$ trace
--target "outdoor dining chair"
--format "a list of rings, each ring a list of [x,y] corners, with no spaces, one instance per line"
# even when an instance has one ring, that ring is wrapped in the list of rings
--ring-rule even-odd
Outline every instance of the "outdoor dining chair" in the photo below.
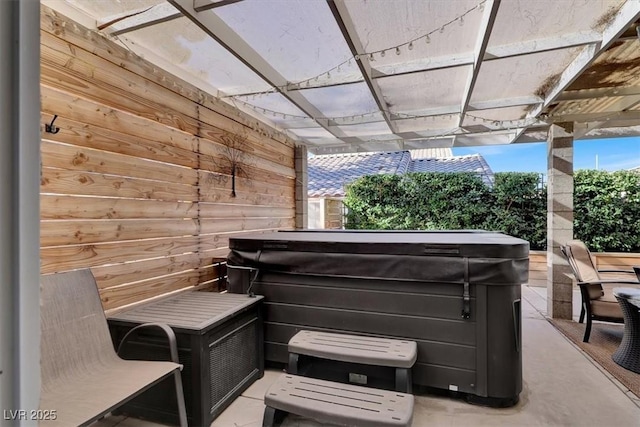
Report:
[[[592,255],[585,244],[579,240],[572,240],[561,247],[561,251],[568,261],[581,292],[582,304],[579,323],[583,323],[586,317],[586,327],[583,342],[588,342],[590,335],[593,320],[620,323],[624,322],[621,309],[613,293],[613,288],[618,287],[640,286],[634,270],[598,270],[594,264]],[[607,278],[603,278],[602,273],[608,274]],[[615,273],[616,277],[610,276]]]

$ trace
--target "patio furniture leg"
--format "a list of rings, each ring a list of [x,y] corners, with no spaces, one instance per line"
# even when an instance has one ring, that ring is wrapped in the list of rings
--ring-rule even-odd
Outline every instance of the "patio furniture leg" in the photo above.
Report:
[[[295,353],[289,353],[289,362],[288,366],[287,371],[290,374],[296,375],[298,374],[298,370],[299,354]]]
[[[579,319],[579,323],[583,323],[585,315],[585,308],[584,304],[582,304],[581,309],[581,311]]]
[[[396,368],[395,377],[395,385],[396,391],[407,393],[412,393],[412,377],[410,368]]]
[[[262,427],[272,427],[280,424],[286,414],[285,412],[266,405],[265,409],[263,419]]]
[[[583,338],[583,342],[588,342],[589,340],[591,330],[592,322],[591,316],[587,316],[586,323],[585,333]]]
[[[181,427],[187,427],[188,425],[187,419],[186,408],[182,383],[181,377],[181,373],[178,371],[174,372],[174,377],[176,389],[177,402],[178,406],[179,422]]]

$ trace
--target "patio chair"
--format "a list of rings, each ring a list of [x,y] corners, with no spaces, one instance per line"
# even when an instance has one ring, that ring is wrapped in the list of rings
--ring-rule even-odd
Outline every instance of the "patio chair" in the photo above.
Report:
[[[187,420],[181,378],[175,335],[168,326],[160,324],[148,324],[139,326],[159,328],[166,332],[170,345],[172,362],[122,360],[114,349],[94,277],[89,269],[41,276],[41,375],[42,379],[40,409],[55,411],[55,419],[40,423],[49,426],[84,426],[92,423],[166,378],[173,376],[175,383],[180,425],[187,426]],[[121,341],[127,341],[128,335]]]
[[[586,327],[583,342],[588,342],[590,335],[593,320],[620,323],[624,322],[622,311],[613,293],[613,288],[622,286],[626,287],[640,284],[633,270],[597,270],[590,252],[584,243],[579,240],[571,240],[565,245],[561,247],[561,251],[568,261],[581,292],[582,304],[579,323],[583,323],[586,317]],[[600,273],[606,273],[608,278],[603,278]],[[611,278],[611,274],[616,274],[617,277]]]

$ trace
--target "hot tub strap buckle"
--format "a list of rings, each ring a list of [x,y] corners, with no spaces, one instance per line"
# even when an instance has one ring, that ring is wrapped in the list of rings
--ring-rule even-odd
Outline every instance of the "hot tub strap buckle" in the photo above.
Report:
[[[469,267],[468,258],[465,258],[464,278],[463,293],[463,300],[462,319],[470,319],[470,296],[469,273]]]
[[[471,318],[470,317],[470,290],[469,283],[465,281],[464,283],[463,292],[463,303],[462,318],[467,319]]]

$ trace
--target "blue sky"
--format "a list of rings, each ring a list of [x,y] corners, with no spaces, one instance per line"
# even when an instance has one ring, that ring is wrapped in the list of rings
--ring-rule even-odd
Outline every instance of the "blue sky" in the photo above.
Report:
[[[574,141],[574,169],[596,169],[596,156],[598,156],[598,169],[610,171],[625,169],[640,166],[640,137],[628,137],[624,138],[616,138],[585,140]],[[525,143],[521,144],[488,146],[483,147],[453,148],[453,155],[481,154],[494,172],[513,171],[546,173],[547,163],[547,153],[546,143]]]

